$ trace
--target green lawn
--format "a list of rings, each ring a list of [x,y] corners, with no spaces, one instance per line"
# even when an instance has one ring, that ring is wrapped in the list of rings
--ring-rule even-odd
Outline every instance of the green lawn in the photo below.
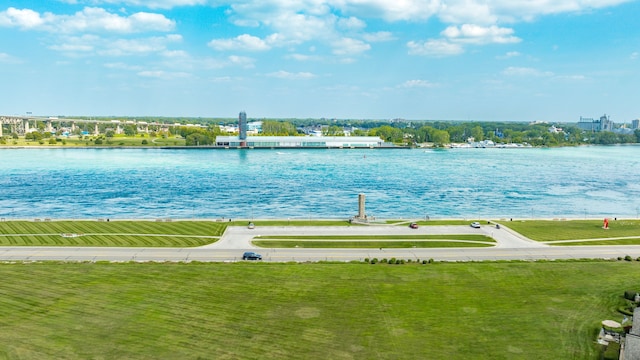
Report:
[[[234,221],[229,224],[232,226],[247,226],[249,222],[253,222],[256,227],[261,226],[360,226],[362,225],[352,224],[347,220],[339,220],[341,219],[333,220],[321,220],[285,219],[275,219],[273,220],[266,220],[244,221]]]
[[[35,246],[97,246],[158,247],[189,247],[205,245],[217,241],[227,227],[225,222],[198,221],[176,221],[168,222],[146,221],[45,221],[38,222],[24,221],[10,221],[8,222],[0,222],[0,246],[18,246],[22,245]]]
[[[160,146],[185,146],[185,139],[173,137],[167,138],[157,137],[153,138],[146,135],[143,138],[141,135],[133,136],[117,135],[111,138],[107,138],[103,135],[98,136],[90,135],[81,138],[77,136],[73,136],[68,138],[62,137],[58,137],[60,141],[58,141],[54,144],[49,144],[50,138],[46,138],[42,139],[42,145],[40,141],[32,140],[25,140],[23,136],[16,140],[10,139],[4,144],[0,144],[0,147],[5,146],[23,146],[54,147],[90,147],[97,146],[101,147],[118,146],[143,146],[147,147]],[[96,145],[95,140],[99,138],[102,140],[102,144]],[[143,140],[146,140],[146,144],[143,144]]]
[[[640,220],[617,220],[610,219],[608,230],[603,229],[603,220],[581,220],[553,221],[533,220],[525,221],[499,222],[531,239],[539,241],[550,241],[580,239],[614,238],[619,237],[640,237]]]
[[[253,245],[265,248],[357,248],[375,248],[442,248],[475,247],[490,247],[495,246],[495,243],[482,242],[434,240],[423,240],[403,241],[401,240],[387,241],[380,240],[376,241],[350,241],[346,240],[340,241],[306,241],[292,240],[288,241],[284,240],[271,240],[267,241],[259,240],[254,240],[252,243]]]
[[[3,282],[0,294],[0,358],[15,359],[65,358],[69,359],[432,359],[598,359],[598,352],[594,340],[602,319],[622,319],[615,311],[625,290],[639,288],[637,279],[626,275],[640,272],[640,262],[600,262],[437,263],[424,265],[310,264],[215,263],[209,264],[147,264],[37,263],[0,266]]]
[[[333,235],[323,236],[319,235],[311,236],[263,236],[254,238],[252,243],[257,246],[268,248],[379,248],[431,248],[454,247],[487,247],[495,245],[495,240],[489,237],[481,235],[366,235],[341,236]]]

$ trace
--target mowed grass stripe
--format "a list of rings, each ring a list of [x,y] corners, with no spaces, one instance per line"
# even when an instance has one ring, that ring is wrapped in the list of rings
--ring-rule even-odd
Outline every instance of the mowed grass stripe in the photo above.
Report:
[[[398,240],[392,241],[343,241],[339,240],[327,241],[319,241],[307,240],[303,241],[289,240],[269,240],[265,241],[261,240],[254,240],[252,243],[253,245],[265,248],[436,248],[459,247],[490,247],[495,246],[495,243],[482,242],[460,241],[453,240],[451,241],[434,240],[410,241],[402,241]]]
[[[379,240],[430,240],[434,239],[449,240],[468,240],[473,241],[496,242],[493,238],[484,235],[450,234],[444,235],[346,235],[286,235],[280,236],[276,235],[266,236],[260,236],[260,239],[271,240],[343,240],[370,240],[374,241]]]
[[[79,220],[75,221],[58,221],[44,222],[12,221],[0,222],[0,234],[30,234],[53,233],[131,233],[193,235],[199,235],[220,236],[226,228],[226,223],[219,223],[208,221],[184,221],[164,222],[142,221],[90,221]]]
[[[609,229],[603,229],[603,219],[598,220],[570,220],[566,221],[538,220],[503,222],[502,223],[512,229],[531,239],[539,241],[549,241],[581,239],[587,239],[610,238],[640,236],[640,220],[619,220],[609,219]]]
[[[19,221],[11,222],[0,222],[0,246],[16,245],[33,246],[116,246],[139,247],[192,247],[205,245],[217,241],[225,228],[225,224],[218,224],[210,222],[199,222],[195,221],[185,222],[157,223],[145,221],[115,221],[109,222],[87,221],[33,222]]]
[[[209,358],[277,359],[286,358],[322,359],[333,358],[473,359],[526,358],[533,354],[542,359],[598,358],[593,340],[602,319],[620,317],[615,311],[622,291],[635,285],[634,279],[617,275],[640,272],[640,262],[591,262],[549,263],[492,263],[408,265],[318,264],[44,264],[0,265],[0,273],[6,286],[0,289],[1,352],[8,358],[34,359],[49,358]]]

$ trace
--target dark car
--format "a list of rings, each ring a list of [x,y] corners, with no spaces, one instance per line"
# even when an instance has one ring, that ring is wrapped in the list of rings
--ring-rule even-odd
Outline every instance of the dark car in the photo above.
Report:
[[[243,255],[242,260],[262,260],[262,255],[254,252],[245,252]]]
[[[418,224],[414,222],[410,224],[409,227],[413,229],[417,229],[418,228]]]

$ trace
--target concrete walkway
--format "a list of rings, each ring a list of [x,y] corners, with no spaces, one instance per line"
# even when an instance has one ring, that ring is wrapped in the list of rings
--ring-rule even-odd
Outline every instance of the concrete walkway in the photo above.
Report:
[[[376,226],[342,226],[326,227],[298,226],[276,227],[268,226],[262,227],[256,226],[253,230],[246,227],[229,227],[217,243],[202,246],[201,248],[216,249],[246,249],[257,248],[251,244],[251,240],[260,236],[325,236],[329,235],[342,236],[370,235],[374,236],[395,235],[447,235],[480,234],[488,236],[497,241],[496,248],[533,248],[546,247],[549,246],[526,238],[504,226],[498,229],[493,225],[484,225],[479,229],[464,225],[426,226],[422,226],[417,229],[412,229],[407,226],[386,225],[384,226],[378,225]]]

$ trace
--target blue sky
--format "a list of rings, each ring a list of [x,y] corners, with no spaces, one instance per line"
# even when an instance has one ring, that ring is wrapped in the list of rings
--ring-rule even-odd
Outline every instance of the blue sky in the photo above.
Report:
[[[640,50],[639,1],[615,0],[130,0],[4,0],[0,2],[0,77],[3,83],[0,99],[0,114],[10,115],[30,113],[41,115],[234,117],[244,109],[250,118],[320,118],[530,121],[577,122],[580,116],[598,117],[606,112],[614,122],[627,122],[640,117]]]

